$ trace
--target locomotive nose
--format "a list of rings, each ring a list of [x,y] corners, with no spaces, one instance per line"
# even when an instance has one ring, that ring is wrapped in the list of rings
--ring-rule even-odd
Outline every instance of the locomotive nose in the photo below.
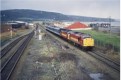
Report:
[[[94,46],[94,39],[90,38],[85,38],[83,41],[83,46],[86,46],[84,47],[89,46]]]

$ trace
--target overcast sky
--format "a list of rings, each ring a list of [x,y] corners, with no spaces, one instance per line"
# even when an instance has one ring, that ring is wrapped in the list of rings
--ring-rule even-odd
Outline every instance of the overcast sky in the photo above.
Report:
[[[1,8],[2,10],[11,9],[26,9],[41,10],[46,11],[57,12],[65,14],[73,15],[86,16],[92,17],[96,17],[109,18],[107,17],[111,16],[111,18],[119,19],[120,17],[120,0],[1,0]]]

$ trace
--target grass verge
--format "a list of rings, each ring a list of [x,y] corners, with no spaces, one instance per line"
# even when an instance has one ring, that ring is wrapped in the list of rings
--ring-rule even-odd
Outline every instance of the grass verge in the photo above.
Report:
[[[110,35],[109,33],[105,33],[92,30],[76,30],[79,32],[87,33],[91,35],[94,39],[101,42],[105,44],[111,44],[112,45],[120,48],[120,37],[116,35],[112,34]]]

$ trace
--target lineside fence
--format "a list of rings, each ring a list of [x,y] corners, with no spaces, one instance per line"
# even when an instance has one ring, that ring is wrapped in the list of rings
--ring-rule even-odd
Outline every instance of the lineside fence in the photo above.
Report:
[[[95,46],[102,48],[106,51],[111,51],[120,53],[120,47],[110,44],[105,43],[101,41],[95,39]],[[121,44],[116,44],[119,45]]]

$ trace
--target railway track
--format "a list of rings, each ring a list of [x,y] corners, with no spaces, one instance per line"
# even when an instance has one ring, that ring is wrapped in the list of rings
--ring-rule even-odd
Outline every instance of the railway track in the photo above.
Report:
[[[8,45],[0,51],[0,55],[1,55],[0,59],[4,57],[13,47],[14,46],[27,35],[23,35],[25,36],[22,36],[13,41]]]
[[[101,61],[110,67],[118,72],[120,72],[120,64],[108,58],[106,58],[106,57],[99,54],[93,51],[91,52],[92,51],[88,51],[88,52],[83,50],[83,51],[79,48],[74,46],[74,45],[71,44],[66,41],[60,37],[59,37],[51,32],[47,31],[46,30],[47,34],[48,34],[53,37],[60,42],[65,45],[69,45],[68,46],[78,50],[79,51],[81,51],[86,53],[92,56]]]
[[[20,38],[20,42],[19,40],[17,44],[12,47],[14,48],[12,48],[6,53],[4,57],[1,58],[1,71],[4,67],[15,54],[18,49],[27,37],[28,36],[25,37],[21,39]],[[14,43],[13,42],[13,44],[14,44]]]
[[[120,72],[120,64],[104,56],[93,51],[88,51],[87,53],[91,55],[99,60],[103,62],[112,68],[119,72]]]
[[[11,75],[13,71],[16,66],[16,65],[19,60],[21,56],[28,44],[34,34],[34,32],[31,32],[31,33],[27,35],[25,41],[23,41],[23,43],[19,46],[18,50],[14,53],[15,54],[11,56],[4,64],[3,66],[2,64],[1,71],[1,80],[9,80]],[[7,53],[6,52],[6,54],[7,54]]]

